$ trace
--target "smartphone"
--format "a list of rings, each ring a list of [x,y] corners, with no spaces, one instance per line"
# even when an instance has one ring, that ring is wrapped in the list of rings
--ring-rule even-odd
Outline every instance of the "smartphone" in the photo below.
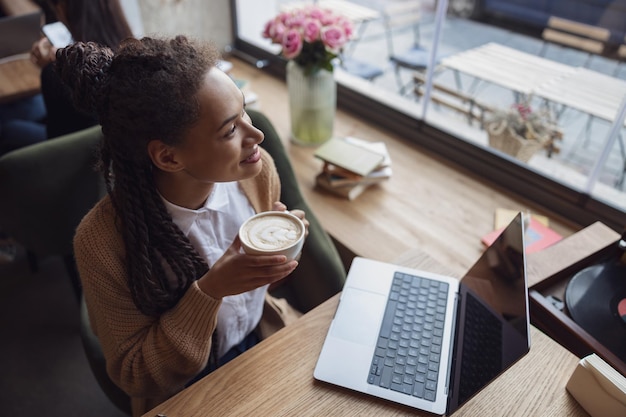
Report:
[[[42,32],[54,47],[58,48],[62,48],[68,45],[73,42],[72,36],[66,26],[61,22],[58,21],[53,23],[47,24],[42,27]]]

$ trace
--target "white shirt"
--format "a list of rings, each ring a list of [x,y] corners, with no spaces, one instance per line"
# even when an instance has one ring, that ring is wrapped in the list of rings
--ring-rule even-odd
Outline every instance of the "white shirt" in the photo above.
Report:
[[[240,225],[255,212],[247,198],[236,182],[216,183],[204,206],[196,210],[187,209],[173,204],[163,198],[164,203],[174,222],[190,240],[192,245],[201,256],[205,258],[210,268],[218,260],[232,243],[238,232]],[[238,344],[257,326],[262,314],[264,299],[267,286],[264,286],[242,294],[224,297],[218,313],[217,326],[218,356],[222,357],[227,351]]]

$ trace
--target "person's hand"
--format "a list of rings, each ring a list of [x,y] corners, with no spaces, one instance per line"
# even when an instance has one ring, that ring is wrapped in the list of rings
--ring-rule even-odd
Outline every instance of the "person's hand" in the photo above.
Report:
[[[52,45],[48,39],[44,37],[34,43],[31,49],[30,56],[31,61],[37,65],[41,68],[45,67],[48,64],[56,59],[56,52],[57,48]]]
[[[244,293],[265,285],[274,283],[286,277],[297,267],[298,262],[294,260],[288,262],[284,255],[248,255],[242,252],[238,235],[224,254],[198,282],[200,289],[215,299],[220,299],[226,296]]]
[[[303,210],[295,209],[288,212],[290,213],[297,217],[301,219],[305,226],[305,237],[309,235],[308,234],[309,223]],[[272,210],[275,211],[287,211],[287,207],[284,203],[280,202],[274,202]]]

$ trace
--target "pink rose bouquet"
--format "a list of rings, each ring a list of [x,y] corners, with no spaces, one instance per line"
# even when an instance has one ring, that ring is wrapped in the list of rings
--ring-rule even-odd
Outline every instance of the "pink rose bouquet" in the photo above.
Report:
[[[322,69],[333,71],[332,61],[339,56],[342,48],[351,39],[353,32],[353,24],[343,16],[335,14],[330,10],[311,5],[303,8],[281,13],[273,19],[266,23],[262,37],[270,39],[272,43],[282,45],[281,54],[287,59],[293,60],[304,69],[307,74]]]

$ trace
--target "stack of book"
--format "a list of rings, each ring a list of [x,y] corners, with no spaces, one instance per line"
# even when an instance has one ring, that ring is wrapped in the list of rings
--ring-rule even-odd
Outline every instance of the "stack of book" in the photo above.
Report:
[[[324,162],[322,170],[316,177],[317,186],[336,195],[352,200],[358,196],[367,188],[390,178],[392,173],[390,157],[384,142],[370,142],[352,137],[334,138],[324,144],[315,152],[315,156]]]

